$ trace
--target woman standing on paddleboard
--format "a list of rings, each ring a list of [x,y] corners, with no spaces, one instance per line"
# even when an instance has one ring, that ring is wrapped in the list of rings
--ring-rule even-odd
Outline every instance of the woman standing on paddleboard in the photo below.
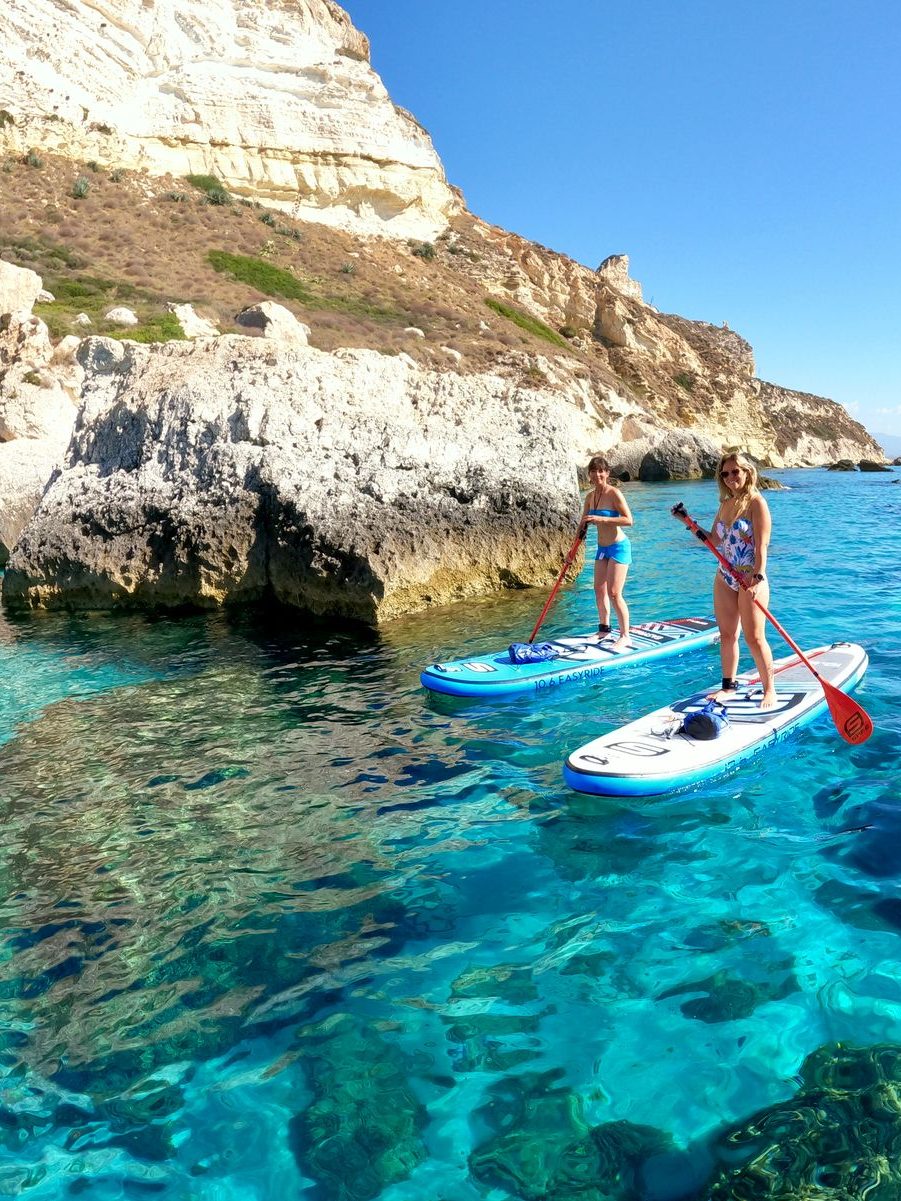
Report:
[[[719,566],[714,583],[714,610],[721,637],[720,648],[723,676],[721,689],[713,694],[716,700],[726,699],[735,689],[739,658],[739,629],[743,633],[759,675],[763,692],[760,708],[771,709],[776,703],[772,654],[766,638],[764,613],[753,603],[753,596],[765,607],[769,604],[769,585],[765,574],[771,530],[771,518],[768,505],[757,489],[757,468],[741,453],[728,453],[721,458],[717,469],[720,503],[709,538],[728,561],[732,570]],[[747,589],[741,588],[736,578],[740,572],[749,584]]]
[[[628,505],[621,491],[610,484],[611,465],[603,456],[594,456],[587,466],[592,488],[586,497],[582,515],[582,525],[594,525],[598,533],[594,572],[594,587],[599,618],[598,635],[602,638],[610,634],[610,605],[614,608],[619,625],[619,637],[614,644],[614,649],[624,649],[630,646],[629,636],[629,611],[622,593],[631,560],[631,544],[623,529],[633,525],[633,519]]]

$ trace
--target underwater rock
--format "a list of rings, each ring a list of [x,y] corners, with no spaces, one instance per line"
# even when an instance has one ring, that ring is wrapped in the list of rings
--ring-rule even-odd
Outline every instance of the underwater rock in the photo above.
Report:
[[[538,993],[529,968],[518,965],[500,964],[475,966],[467,969],[453,982],[448,1012],[443,1015],[449,1043],[454,1044],[451,1055],[455,1072],[482,1071],[505,1073],[535,1057],[537,1051],[524,1043],[535,1042],[524,1037],[535,1034],[545,1013],[511,1012],[518,1006],[527,1005],[537,1000]],[[479,1001],[479,1009],[475,1012],[468,1002]],[[482,1007],[491,1002],[497,1007],[489,1010]],[[507,1038],[512,1039],[512,1045],[504,1045]]]
[[[591,1127],[584,1117],[581,1096],[554,1083],[562,1073],[546,1072],[505,1078],[490,1089],[488,1102],[474,1116],[494,1132],[470,1154],[469,1165],[473,1178],[488,1189],[498,1188],[524,1201],[636,1201],[645,1192],[641,1187],[643,1165],[655,1157],[673,1153],[670,1137],[655,1129],[620,1120]]]
[[[679,1006],[686,1017],[713,1024],[749,1017],[759,1005],[784,998],[799,989],[797,982],[790,972],[780,980],[768,978],[760,982],[737,978],[724,971],[719,971],[706,978],[673,987],[659,994],[658,1000],[689,994],[701,994]]]
[[[800,1073],[802,1087],[795,1096],[726,1129],[716,1141],[715,1152],[722,1165],[703,1197],[703,1201],[864,1201],[897,1201],[901,1194],[901,1046],[881,1045],[857,1049],[834,1043],[818,1049],[805,1060]]]
[[[305,1029],[300,1035],[304,1064],[314,1096],[312,1103],[289,1123],[290,1144],[301,1171],[317,1180],[320,1196],[328,1201],[366,1201],[379,1195],[387,1186],[407,1178],[416,1166],[427,1157],[420,1133],[427,1121],[426,1110],[413,1093],[406,1076],[407,1058],[356,1017],[341,1013]]]

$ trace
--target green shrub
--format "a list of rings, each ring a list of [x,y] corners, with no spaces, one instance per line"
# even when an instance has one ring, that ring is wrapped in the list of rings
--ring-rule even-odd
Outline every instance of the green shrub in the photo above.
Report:
[[[346,262],[341,265],[340,270],[342,274],[349,275],[355,274],[356,270],[356,265],[350,262]]]
[[[170,201],[176,203],[185,203],[189,202],[191,198],[189,194],[177,191],[171,191],[167,193],[165,198]]]
[[[121,332],[112,331],[109,336],[121,340],[130,340],[145,344],[150,343],[159,343],[177,340],[185,340],[186,336],[182,327],[175,314],[167,311],[146,317],[139,325],[126,329]]]
[[[32,149],[27,152],[24,158],[24,161],[27,165],[38,169],[43,167],[43,160],[39,155],[36,150]]]
[[[485,304],[494,312],[512,322],[527,333],[540,338],[562,349],[569,349],[568,344],[565,339],[548,326],[536,318],[493,297],[486,297]]]
[[[266,211],[260,215],[259,221],[268,226],[273,227],[276,225],[276,219],[271,211]]]
[[[561,336],[569,340],[578,336],[579,332],[575,327],[567,324],[561,326],[559,332]]]
[[[109,178],[111,182],[116,183],[121,182],[124,177],[125,173],[123,168],[114,168],[110,173]]]
[[[94,160],[91,160],[86,163],[87,168],[94,173],[100,173],[102,169],[98,162]]]
[[[434,244],[427,242],[413,242],[409,243],[412,254],[427,260],[431,260],[435,258],[436,252]]]
[[[409,315],[381,305],[361,296],[320,295],[314,292],[308,282],[302,281],[290,272],[262,259],[214,250],[207,253],[207,259],[215,270],[251,287],[268,296],[297,300],[308,308],[346,313],[361,318],[369,318],[381,321],[409,321]]]
[[[90,182],[86,176],[80,175],[75,181],[72,188],[72,196],[76,199],[82,199],[86,197],[90,189]]]
[[[230,204],[233,200],[219,179],[213,176],[200,174],[190,174],[185,177],[186,181],[200,191],[206,194],[209,203],[220,205]]]
[[[225,251],[211,250],[207,257],[211,265],[217,272],[229,275],[238,281],[246,284],[267,295],[297,300],[308,304],[313,298],[308,289],[291,273],[261,259],[248,256],[231,254]]]
[[[696,377],[694,373],[688,372],[680,372],[673,375],[674,382],[685,391],[692,393],[694,389],[696,381]]]
[[[24,374],[23,381],[34,386],[42,386],[42,379],[38,372],[34,370],[30,370]]]

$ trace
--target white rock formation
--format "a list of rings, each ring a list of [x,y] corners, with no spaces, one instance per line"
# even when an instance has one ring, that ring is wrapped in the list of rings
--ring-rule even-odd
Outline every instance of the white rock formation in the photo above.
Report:
[[[23,438],[12,442],[0,443],[0,568],[5,566],[11,551],[25,527],[32,517],[54,469],[62,460],[67,441],[59,443],[48,439],[40,440]]]
[[[0,126],[0,151],[24,152],[33,145],[78,160],[181,176],[191,173],[213,174],[234,192],[247,194],[300,216],[360,232],[432,239],[459,207],[427,134],[410,115],[395,106],[370,66],[368,42],[333,0],[108,0],[6,0],[0,8],[0,107],[14,119]]]
[[[18,312],[0,316],[0,442],[23,438],[33,439],[48,438],[55,442],[67,441],[73,425],[83,372],[72,353],[79,339],[67,339],[55,349],[51,343],[46,323],[29,313]]]
[[[30,312],[42,289],[42,279],[33,271],[16,266],[0,258],[0,316],[14,312],[23,311]]]
[[[132,310],[124,306],[116,306],[108,311],[104,316],[105,320],[124,326],[136,326],[139,322],[139,318]]]
[[[408,611],[505,586],[549,583],[556,574],[579,512],[575,473],[568,459],[574,436],[567,408],[551,393],[527,389],[499,376],[425,372],[404,359],[363,349],[330,353],[226,334],[216,339],[148,346],[99,338],[86,339],[79,352],[86,370],[84,400],[65,462],[15,548],[4,581],[4,603],[21,607],[210,606],[271,597],[313,612],[377,623]]]
[[[299,321],[291,311],[274,301],[265,301],[246,308],[236,315],[235,320],[238,325],[246,328],[259,330],[264,338],[275,340],[289,346],[305,346],[309,345],[310,327]]]
[[[167,305],[169,311],[174,313],[181,326],[186,338],[190,339],[216,337],[220,335],[220,330],[215,323],[198,315],[191,304],[181,304],[171,303]]]
[[[627,255],[611,255],[606,258],[597,269],[597,274],[624,295],[636,300],[642,301],[642,293],[640,283],[631,278],[629,272],[629,259]]]

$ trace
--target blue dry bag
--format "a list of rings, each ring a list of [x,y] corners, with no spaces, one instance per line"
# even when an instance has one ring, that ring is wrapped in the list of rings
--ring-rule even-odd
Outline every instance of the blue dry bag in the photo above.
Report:
[[[549,643],[532,644],[528,643],[514,643],[509,648],[508,654],[511,662],[515,664],[541,662],[552,660],[560,656],[561,651]]]
[[[726,707],[716,700],[710,699],[701,709],[686,716],[682,723],[681,732],[696,740],[710,740],[718,737],[730,725]]]

